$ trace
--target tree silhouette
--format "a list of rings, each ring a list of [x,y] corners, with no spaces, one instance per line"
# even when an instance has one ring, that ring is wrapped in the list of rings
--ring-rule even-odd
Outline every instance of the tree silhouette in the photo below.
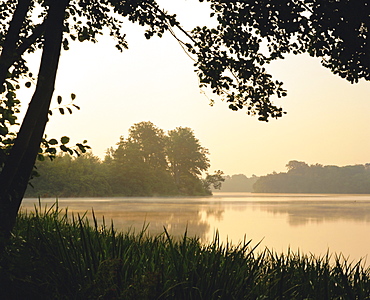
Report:
[[[198,178],[202,171],[206,171],[209,167],[209,160],[206,154],[209,154],[208,149],[201,146],[199,140],[194,135],[193,131],[189,128],[178,127],[174,130],[168,131],[167,152],[171,172],[178,188],[181,193],[188,194],[194,194],[202,192],[203,187],[202,187]]]

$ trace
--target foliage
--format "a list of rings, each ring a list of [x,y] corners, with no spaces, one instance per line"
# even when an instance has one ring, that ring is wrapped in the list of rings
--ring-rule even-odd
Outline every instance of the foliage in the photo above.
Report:
[[[208,149],[201,146],[199,140],[195,138],[193,130],[189,128],[179,127],[168,132],[167,148],[167,152],[170,171],[175,181],[177,187],[181,194],[185,194],[196,195],[202,193],[204,188],[198,178],[202,171],[206,171],[209,167],[209,160],[206,156],[209,154]]]
[[[258,177],[254,175],[253,176],[249,178],[243,174],[235,174],[231,176],[224,176],[224,181],[222,184],[221,192],[253,192],[253,186],[256,181],[257,181]]]
[[[285,173],[277,173],[261,176],[253,186],[255,192],[288,193],[345,193],[370,194],[370,164],[340,167],[336,166],[323,166],[319,164],[309,165],[303,162],[295,161],[290,161],[287,165],[288,171]]]
[[[29,187],[26,193],[26,197],[48,197],[115,196],[195,195],[211,195],[210,186],[221,186],[222,172],[218,171],[214,175],[206,174],[205,180],[201,179],[202,171],[207,171],[209,165],[208,150],[201,146],[199,140],[195,138],[193,131],[188,128],[178,128],[172,131],[167,135],[160,129],[150,122],[141,122],[131,126],[127,140],[121,137],[116,149],[111,148],[103,163],[89,152],[74,159],[68,155],[57,156],[52,162],[49,160],[38,162],[36,171],[41,175],[31,181],[33,187]]]
[[[18,125],[17,121],[18,117],[20,102],[16,97],[16,89],[20,88],[18,84],[16,85],[6,82],[7,92],[4,92],[5,98],[0,99],[0,170],[1,170],[14,144],[17,135],[15,131]],[[49,139],[46,135],[42,138],[38,154],[37,159],[42,161],[47,157],[53,160],[58,150],[73,155],[79,156],[90,148],[85,139],[82,143],[78,143],[74,146],[69,145],[70,140],[68,137],[64,136],[59,139],[53,138]],[[77,105],[73,103],[61,107],[62,97],[58,95],[58,107],[56,107],[60,113],[64,114],[65,110],[72,114],[72,110],[71,106],[80,109]],[[72,94],[71,95],[72,102],[75,99],[76,95]],[[50,110],[48,115],[52,115],[52,111]]]
[[[134,195],[163,195],[170,194],[199,195],[206,193],[203,184],[199,177],[203,171],[207,170],[209,166],[207,155],[209,151],[202,147],[191,129],[180,127],[174,130],[169,131],[167,136],[162,130],[158,128],[150,122],[140,122],[132,126],[127,139],[121,138],[117,149],[112,152],[112,158],[110,161],[113,173],[112,180],[113,191],[117,194]]]
[[[169,172],[166,155],[166,138],[163,131],[150,122],[140,122],[132,126],[129,131],[129,137],[125,140],[122,136],[116,150],[112,150],[111,159],[108,161],[110,173],[109,180],[111,184],[114,195],[139,196],[166,195],[177,194],[177,190],[172,177]]]
[[[150,236],[144,230],[136,234],[129,232],[124,233],[115,231],[113,226],[99,225],[94,216],[91,225],[85,216],[71,216],[62,212],[56,207],[43,210],[40,205],[34,212],[19,214],[12,238],[0,260],[0,296],[5,299],[367,299],[370,292],[370,270],[364,267],[362,262],[353,263],[339,255],[318,257],[290,252],[281,255],[267,249],[259,253],[249,240],[237,245],[220,243],[216,233],[213,243],[202,245],[196,237],[188,237],[186,233],[179,240],[169,236],[166,229],[162,235]]]
[[[69,155],[58,155],[53,161],[47,160],[37,163],[37,171],[39,175],[31,181],[31,185],[27,190],[25,196],[28,197],[87,197],[108,196],[112,194],[111,189],[106,177],[104,167],[98,158],[89,153],[87,153],[76,158],[74,158]]]
[[[281,59],[288,53],[299,54],[305,52],[312,56],[321,58],[323,66],[329,68],[332,72],[353,83],[362,78],[370,80],[370,66],[368,40],[370,7],[367,0],[360,0],[355,3],[347,0],[249,0],[245,1],[207,0],[210,4],[212,11],[211,16],[217,20],[216,28],[200,27],[195,28],[192,33],[195,43],[188,45],[189,49],[197,58],[196,65],[201,84],[209,84],[216,94],[224,94],[232,109],[237,110],[246,107],[248,114],[258,114],[260,120],[266,121],[271,117],[281,117],[283,113],[282,109],[274,105],[270,100],[271,96],[275,94],[279,97],[285,96],[286,92],[282,87],[282,82],[274,81],[271,75],[267,73],[265,65],[276,59]]]
[[[225,180],[222,175],[224,174],[223,171],[219,170],[218,170],[213,174],[206,174],[206,178],[203,181],[206,191],[207,189],[211,194],[211,190],[212,188],[220,191],[222,184]]]

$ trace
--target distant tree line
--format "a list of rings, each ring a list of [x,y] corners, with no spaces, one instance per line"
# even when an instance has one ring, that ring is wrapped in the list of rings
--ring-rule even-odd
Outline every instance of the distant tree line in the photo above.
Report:
[[[242,174],[236,174],[231,176],[229,175],[223,176],[224,180],[225,180],[222,184],[222,186],[220,190],[222,192],[253,192],[253,187],[254,183],[258,180],[258,177],[254,175],[253,176],[248,178],[246,175]]]
[[[36,170],[39,176],[31,180],[31,185],[26,192],[26,197],[87,197],[110,196],[151,196],[182,195],[211,195],[211,188],[220,188],[223,174],[220,170],[212,174],[206,173],[206,178],[201,178],[202,173],[207,171],[209,167],[208,150],[202,146],[190,128],[179,127],[166,133],[150,122],[141,122],[134,125],[130,128],[128,138],[121,137],[116,148],[108,149],[106,158],[102,161],[91,153],[87,153],[76,158],[66,155],[58,155],[53,161],[45,160],[37,163]]]
[[[254,192],[261,193],[317,193],[370,194],[370,164],[360,165],[353,165],[341,167],[328,165],[324,166],[320,164],[309,165],[304,162],[293,160],[286,165],[288,172],[275,173],[260,177],[253,186]]]

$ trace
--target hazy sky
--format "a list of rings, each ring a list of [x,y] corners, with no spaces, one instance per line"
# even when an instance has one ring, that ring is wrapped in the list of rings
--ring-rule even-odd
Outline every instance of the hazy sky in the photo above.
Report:
[[[121,135],[127,137],[129,126],[142,121],[150,121],[165,131],[181,126],[192,128],[203,146],[210,150],[211,171],[219,169],[228,174],[264,175],[268,173],[286,171],[285,165],[291,160],[300,160],[312,164],[316,163],[337,165],[362,164],[370,162],[370,98],[370,83],[364,82],[354,85],[334,75],[320,65],[320,61],[305,55],[288,57],[284,60],[273,63],[269,68],[274,78],[283,81],[289,96],[275,102],[289,113],[282,118],[265,123],[246,115],[245,111],[229,111],[227,102],[217,101],[213,107],[209,106],[209,98],[214,96],[210,93],[202,93],[198,87],[198,80],[192,62],[172,37],[166,34],[164,38],[154,38],[148,42],[144,37],[142,28],[127,22],[127,37],[130,49],[121,53],[114,48],[114,41],[107,37],[101,38],[99,43],[73,43],[69,51],[62,53],[53,104],[56,108],[56,96],[61,95],[65,104],[71,93],[77,94],[75,103],[81,107],[80,111],[74,110],[74,114],[61,116],[55,111],[47,127],[48,137],[70,136],[74,143],[87,139],[95,155],[103,158],[107,148],[115,146]],[[194,9],[195,1],[183,0],[174,1],[163,0],[164,6],[171,12],[177,13],[188,30],[198,24],[203,25],[207,20],[201,5]],[[27,94],[20,94],[26,99]],[[38,65],[35,59],[32,64]]]

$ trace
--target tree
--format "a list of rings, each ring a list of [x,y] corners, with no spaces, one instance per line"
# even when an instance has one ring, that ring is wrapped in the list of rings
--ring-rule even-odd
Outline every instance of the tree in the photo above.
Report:
[[[298,172],[303,170],[303,171],[309,167],[305,162],[293,160],[291,162],[290,160],[286,166],[289,172],[295,171]]]
[[[27,197],[76,197],[86,197],[109,196],[113,193],[108,183],[106,171],[100,159],[89,152],[74,158],[70,154],[57,155],[53,161],[49,160],[40,161],[36,162],[37,172],[41,175],[31,180],[32,186],[29,186],[25,195]]]
[[[111,172],[110,178],[114,193],[118,195],[135,196],[145,196],[175,194],[175,189],[174,184],[168,169],[165,151],[165,136],[163,131],[150,122],[140,122],[132,126],[129,131],[129,135],[127,139],[121,138],[119,143],[117,149],[112,151],[110,166]]]
[[[48,118],[50,102],[53,95],[55,79],[58,66],[61,47],[67,50],[70,42],[75,40],[96,42],[96,36],[103,33],[104,28],[108,29],[110,33],[117,41],[116,47],[120,50],[127,47],[125,36],[121,31],[122,22],[117,17],[127,17],[131,21],[149,27],[145,35],[149,38],[155,34],[161,36],[165,30],[178,24],[174,17],[161,10],[155,1],[138,1],[134,3],[130,1],[98,0],[87,1],[67,0],[32,0],[18,1],[8,0],[1,3],[1,13],[2,21],[0,30],[0,43],[2,50],[0,58],[0,91],[8,98],[1,103],[8,115],[2,116],[0,134],[7,141],[8,127],[14,124],[15,102],[15,90],[19,87],[18,78],[29,76],[26,62],[22,56],[26,52],[33,52],[38,48],[42,49],[41,63],[37,78],[37,85],[21,127],[13,144],[10,151],[3,151],[0,178],[0,248],[2,248],[3,241],[9,237],[39,150]]]
[[[205,189],[210,194],[212,194],[211,190],[211,186],[212,188],[220,190],[223,182],[225,181],[225,178],[223,176],[224,172],[220,170],[216,170],[214,174],[209,174],[207,173],[206,177],[203,182]]]
[[[182,28],[174,15],[167,14],[154,0],[88,0],[25,0],[21,1],[5,0],[0,3],[1,10],[0,43],[2,50],[0,57],[0,91],[5,97],[1,104],[0,133],[4,147],[1,155],[0,194],[0,234],[7,238],[13,225],[36,158],[38,154],[48,116],[50,101],[52,97],[61,48],[68,49],[70,42],[75,40],[96,42],[96,36],[106,28],[117,41],[116,47],[121,50],[127,47],[121,21],[123,17],[147,28],[146,37],[161,36],[167,31],[174,35],[173,28],[177,28],[184,36],[184,42],[176,36],[177,40],[193,55],[201,86],[209,86],[218,95],[225,97],[234,111],[246,107],[248,113],[264,121],[283,116],[283,110],[272,103],[271,98],[274,94],[281,98],[286,95],[281,82],[273,80],[271,75],[266,72],[264,64],[283,57],[286,53],[307,53],[322,58],[323,65],[351,82],[356,82],[361,78],[368,80],[370,63],[368,42],[369,22],[369,6],[367,1],[329,0],[249,0],[243,1],[209,0],[212,11],[211,16],[217,19],[217,28],[197,27],[190,33]],[[11,147],[6,146],[10,143],[8,138],[9,126],[14,125],[17,102],[15,93],[19,79],[30,75],[23,56],[26,51],[33,52],[39,48],[43,51],[35,91],[22,124]],[[263,54],[261,45],[267,40],[268,52]]]
[[[48,118],[49,106],[53,93],[60,52],[60,45],[62,41],[63,25],[65,9],[68,4],[68,1],[55,1],[50,5],[48,15],[45,20],[46,25],[44,36],[44,49],[41,61],[37,85],[37,87],[33,96],[14,145],[4,164],[0,174],[0,184],[1,188],[0,193],[0,234],[7,238],[14,223],[21,201],[26,189],[28,182],[40,145]],[[8,35],[3,43],[2,57],[9,53],[15,53],[11,49],[14,43],[6,43],[13,38],[9,36],[13,24],[23,24],[24,18],[18,19],[18,12],[22,7],[22,15],[25,15],[23,5],[29,6],[30,1],[22,2],[20,0],[14,13],[14,17],[9,28]],[[10,67],[4,66],[5,71],[7,73]],[[11,59],[4,57],[5,63]],[[21,26],[16,26],[19,31]],[[2,86],[6,82],[0,82]],[[3,236],[0,236],[0,240],[3,240]]]
[[[68,154],[57,155],[53,161],[49,160],[40,161],[36,163],[36,169],[41,175],[31,180],[32,187],[27,188],[26,196],[31,197],[45,196],[50,197],[55,197],[117,196],[154,196],[177,195],[211,195],[211,187],[219,189],[224,180],[222,176],[223,172],[219,170],[212,174],[206,173],[205,179],[201,178],[202,172],[209,168],[208,150],[200,146],[199,140],[195,138],[192,130],[188,128],[178,128],[170,132],[170,136],[150,122],[142,122],[132,125],[127,138],[121,137],[116,149],[110,148],[103,163],[90,152],[86,153],[75,158]],[[178,169],[176,173],[172,171],[175,164]]]
[[[264,65],[276,59],[284,58],[285,54],[291,53],[295,54],[306,53],[312,56],[322,58],[322,65],[353,84],[363,77],[366,81],[370,79],[370,53],[369,48],[370,6],[367,0],[350,1],[346,0],[251,0],[239,1],[217,0],[207,0],[211,3],[212,15],[217,18],[218,24],[216,28],[198,27],[194,30],[193,35],[196,40],[195,45],[189,45],[193,52],[198,58],[197,65],[201,83],[210,83],[215,92],[220,94],[222,90],[230,91],[226,97],[231,109],[236,110],[246,107],[249,114],[258,114],[260,120],[266,120],[270,117],[278,117],[282,116],[282,110],[274,106],[269,100],[272,93],[282,97],[286,94],[281,82],[271,80],[272,76],[266,72]],[[206,47],[213,53],[209,57]]]
[[[287,164],[296,167],[288,169],[287,173],[271,174],[259,178],[254,185],[254,192],[284,193],[343,193],[345,194],[366,193],[370,192],[369,184],[370,176],[369,168],[364,165],[347,166],[343,167],[333,166],[323,166],[319,164],[309,165],[303,162],[291,161]]]
[[[199,140],[195,138],[193,131],[189,128],[179,127],[168,132],[167,150],[167,154],[171,172],[180,193],[189,194],[193,194],[202,193],[203,188],[197,175],[201,175],[202,171],[206,171],[209,167],[209,160],[207,156],[209,154],[208,149],[201,146]]]
[[[116,195],[137,196],[168,195],[198,195],[209,194],[209,185],[219,186],[219,183],[222,172],[218,171],[215,175],[208,175],[204,182],[200,177],[203,171],[207,171],[209,167],[208,150],[201,146],[199,140],[195,138],[193,131],[189,128],[185,128],[179,127],[174,130],[169,131],[167,135],[160,129],[150,122],[140,122],[132,126],[129,131],[129,135],[127,139],[121,138],[116,150],[111,149],[109,154],[105,161],[109,164],[109,168],[111,171],[110,180],[113,191]]]
[[[140,122],[132,126],[129,131],[129,137],[128,142],[136,145],[140,154],[142,161],[148,164],[151,168],[156,169],[166,169],[167,167],[166,157],[165,150],[165,135],[163,130],[156,127],[153,123],[149,122]]]
[[[222,188],[221,191],[224,192],[252,192],[254,183],[257,181],[258,177],[254,175],[253,175],[249,179],[246,175],[242,174],[235,174],[231,176],[224,176],[225,180],[222,184]]]

